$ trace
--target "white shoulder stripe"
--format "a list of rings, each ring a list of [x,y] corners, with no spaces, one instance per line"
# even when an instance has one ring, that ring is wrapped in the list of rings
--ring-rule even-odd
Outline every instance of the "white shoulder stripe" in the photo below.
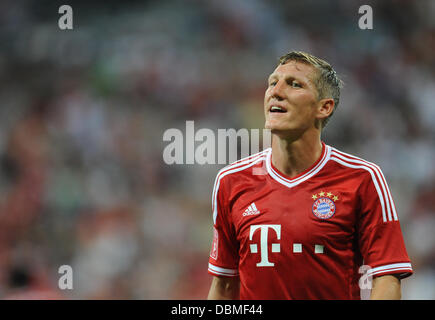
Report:
[[[388,217],[388,221],[392,221],[393,219],[391,214],[391,210],[389,200],[386,201],[385,196],[385,187],[381,180],[380,181],[384,193],[382,192],[377,179],[376,174],[372,167],[370,167],[364,163],[356,160],[350,160],[341,156],[334,152],[332,156],[331,155],[331,160],[335,161],[347,167],[359,169],[363,169],[369,172],[372,178],[373,183],[378,194],[379,199],[382,208],[382,212],[383,222],[387,222],[387,215]],[[394,220],[398,220],[396,215]]]
[[[271,149],[271,147],[260,152],[241,159],[234,162],[224,167],[219,171],[218,175],[222,172],[235,167],[254,161],[260,156],[266,155]]]
[[[268,148],[262,151],[251,155],[244,158],[238,160],[232,163],[225,167],[230,167],[236,165],[237,165],[242,162],[244,162],[251,159],[256,158],[256,157],[261,155],[266,154],[272,149],[270,148]]]
[[[331,160],[335,161],[345,166],[358,169],[358,168],[363,169],[367,171],[371,174],[372,180],[376,189],[381,204],[382,210],[382,212],[383,222],[387,222],[385,204],[384,198],[378,184],[374,175],[374,171],[369,168],[365,166],[361,165],[353,165],[345,162],[335,157],[331,157]]]
[[[387,200],[387,206],[392,213],[395,221],[397,221],[398,217],[395,205],[389,189],[384,175],[380,167],[375,164],[354,156],[344,153],[334,148],[333,151],[337,156],[350,162],[364,164],[373,169],[377,176],[380,183],[381,183],[382,189]]]
[[[387,183],[382,171],[379,166],[370,162],[364,160],[360,158],[349,155],[334,149],[334,154],[338,154],[340,158],[344,159],[350,162],[364,164],[374,170],[382,187],[383,192],[387,202],[387,207],[389,211],[390,215],[389,214],[389,219],[391,222],[391,211],[393,216],[394,221],[398,221],[398,217],[394,202],[392,197]]]

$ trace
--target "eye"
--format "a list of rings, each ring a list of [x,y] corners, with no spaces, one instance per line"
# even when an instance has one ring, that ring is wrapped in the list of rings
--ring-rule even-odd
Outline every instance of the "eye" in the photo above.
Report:
[[[276,81],[272,81],[270,82],[269,83],[269,87],[274,86],[275,86],[277,82]]]
[[[295,88],[300,88],[303,86],[296,81],[294,80],[292,81],[291,82],[291,86]]]

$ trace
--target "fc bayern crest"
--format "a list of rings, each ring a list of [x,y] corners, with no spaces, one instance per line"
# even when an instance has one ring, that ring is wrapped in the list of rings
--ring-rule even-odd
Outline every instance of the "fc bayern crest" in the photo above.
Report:
[[[317,218],[324,219],[329,219],[334,215],[336,211],[336,207],[335,202],[339,200],[339,197],[331,192],[320,191],[322,192],[314,194],[311,197],[314,201],[312,208],[313,213]]]
[[[335,204],[333,200],[327,197],[321,197],[316,200],[313,204],[312,209],[313,214],[317,217],[321,219],[327,219],[331,218],[334,214],[336,210]]]

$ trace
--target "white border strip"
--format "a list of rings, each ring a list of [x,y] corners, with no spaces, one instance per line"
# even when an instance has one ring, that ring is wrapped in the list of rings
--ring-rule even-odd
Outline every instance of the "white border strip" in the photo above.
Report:
[[[413,272],[412,266],[411,263],[397,263],[393,264],[385,265],[370,269],[367,272],[368,275],[371,276],[382,273],[387,272],[399,271],[408,272]]]
[[[229,276],[236,276],[239,274],[237,269],[231,269],[223,268],[215,266],[210,263],[209,262],[208,269],[211,273],[213,273],[218,275]]]

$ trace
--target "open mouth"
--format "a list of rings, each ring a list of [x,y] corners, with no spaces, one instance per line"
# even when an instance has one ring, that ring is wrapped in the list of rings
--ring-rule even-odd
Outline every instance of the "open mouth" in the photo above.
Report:
[[[287,110],[279,106],[274,105],[273,104],[269,110],[269,112],[274,113],[286,113],[287,111]]]

